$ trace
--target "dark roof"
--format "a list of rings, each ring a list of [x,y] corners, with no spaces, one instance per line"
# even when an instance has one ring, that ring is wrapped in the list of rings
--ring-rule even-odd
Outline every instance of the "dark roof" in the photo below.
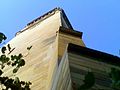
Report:
[[[106,63],[113,65],[118,66],[120,67],[120,58],[116,56],[110,54],[95,50],[85,47],[80,46],[73,44],[70,43],[68,46],[68,52],[71,53],[69,52],[75,53],[79,55],[85,56],[86,57],[93,58],[95,60]]]
[[[40,20],[47,15],[49,15],[58,10],[62,12],[63,13],[61,13],[67,24],[69,28],[73,29],[73,28],[68,19],[63,9],[62,9],[58,7],[56,8],[55,8],[52,10],[39,17],[27,24],[27,26],[28,26],[39,20]]]
[[[60,27],[59,31],[60,33],[64,33],[70,35],[77,37],[82,38],[82,35],[83,33],[69,28],[61,27]]]

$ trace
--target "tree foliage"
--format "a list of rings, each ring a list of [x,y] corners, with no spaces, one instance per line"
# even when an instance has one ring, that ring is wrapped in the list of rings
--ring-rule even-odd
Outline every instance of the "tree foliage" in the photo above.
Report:
[[[20,81],[18,77],[15,76],[15,75],[19,69],[25,65],[25,61],[22,54],[21,53],[17,55],[11,55],[11,52],[16,48],[11,48],[10,44],[7,45],[2,47],[1,48],[0,63],[0,83],[2,90],[10,90],[8,89],[13,90],[30,90],[30,88],[31,82],[21,81]],[[4,69],[6,66],[14,68],[12,70],[12,72],[14,77],[12,78],[8,76],[4,76]],[[0,33],[0,44],[5,40],[8,38],[2,33]],[[30,47],[29,50],[31,49]]]
[[[111,68],[111,71],[107,74],[109,74],[109,80],[110,78],[112,82],[110,86],[108,86],[112,88],[110,89],[116,90],[120,90],[120,70],[116,68]],[[80,90],[88,90],[92,88],[93,86],[94,88],[95,82],[95,77],[93,72],[89,72],[85,75],[85,79],[83,80],[83,84],[77,89]],[[106,89],[102,89],[98,88],[95,90],[104,90]]]
[[[78,90],[87,90],[91,88],[95,83],[95,78],[93,72],[89,72],[85,75],[85,79],[83,81],[84,83],[80,86]]]
[[[112,86],[111,84],[112,88],[114,88],[116,90],[120,90],[120,70],[115,68],[111,68],[111,73],[110,71],[109,75],[112,81]]]

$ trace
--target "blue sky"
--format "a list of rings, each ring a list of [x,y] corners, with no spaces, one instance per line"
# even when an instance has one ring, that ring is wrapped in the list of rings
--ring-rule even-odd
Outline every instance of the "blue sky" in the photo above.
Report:
[[[91,48],[105,52],[115,55],[119,56],[120,42],[120,0],[0,0],[0,31],[3,32],[7,35],[8,39],[9,40],[13,38],[16,32],[22,29],[28,23],[34,19],[38,17],[52,9],[56,7],[59,7],[63,8],[67,16],[75,30],[82,31],[83,33],[83,39],[87,47]]]

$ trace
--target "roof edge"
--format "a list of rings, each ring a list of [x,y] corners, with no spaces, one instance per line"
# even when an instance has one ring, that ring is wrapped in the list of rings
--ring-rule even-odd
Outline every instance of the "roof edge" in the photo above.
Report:
[[[25,28],[24,28],[16,33],[15,36],[16,36],[28,29],[30,27],[34,25],[40,21],[41,20],[43,20],[54,14],[55,14],[56,11],[61,11],[62,13],[63,18],[65,19],[67,24],[70,29],[74,29],[73,28],[68,19],[63,9],[59,7],[57,7],[53,9],[39,17],[33,20],[26,25]]]
[[[26,25],[28,26],[36,22],[36,21],[40,20],[46,16],[47,15],[51,14],[53,12],[59,11],[63,11],[61,8],[57,7],[51,10],[39,17],[33,20]]]
[[[64,18],[67,24],[70,29],[74,29],[73,28],[70,22],[63,9],[61,9],[63,18]]]
[[[66,22],[69,28],[73,29],[73,28],[65,13],[63,9],[59,7],[57,7],[53,9],[39,17],[35,19],[26,25],[28,26],[36,22],[36,21],[40,20],[46,16],[46,15],[50,15],[52,13],[57,11],[61,11],[62,13],[62,15]]]
[[[68,28],[67,28],[60,26],[59,31],[60,33],[64,33],[69,35],[77,37],[81,39],[82,39],[83,32],[81,32]]]
[[[92,49],[85,47],[80,46],[70,43],[68,46],[68,50],[69,54],[70,52],[80,55],[91,58],[94,58],[92,59],[97,61],[106,63],[120,67],[120,57],[116,56],[103,52]]]

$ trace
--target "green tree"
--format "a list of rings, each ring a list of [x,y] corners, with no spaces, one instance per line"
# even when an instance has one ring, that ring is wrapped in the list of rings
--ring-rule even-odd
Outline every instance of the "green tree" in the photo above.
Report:
[[[120,90],[120,69],[116,68],[111,68],[111,71],[107,74],[109,74],[109,78],[110,78],[112,82],[110,86],[112,88],[110,89],[116,90]],[[88,90],[92,88],[93,86],[94,88],[95,82],[95,77],[93,72],[88,72],[85,76],[84,81],[83,79],[83,84],[77,89],[80,90]],[[102,89],[98,88],[95,90],[104,90],[106,89]]]
[[[95,83],[95,77],[93,73],[94,72],[89,72],[85,75],[85,79],[83,81],[84,83],[77,89],[80,90],[87,90],[93,87]]]
[[[109,75],[112,81],[111,87],[115,89],[116,90],[120,90],[120,70],[115,68],[111,68],[111,73],[110,71]]]
[[[12,48],[11,49],[10,44],[9,44],[5,46],[1,46],[0,62],[0,81],[1,89],[4,90],[10,90],[8,89],[13,90],[30,90],[30,88],[31,82],[21,81],[20,82],[19,77],[16,77],[15,74],[15,72],[16,74],[18,70],[25,65],[25,61],[23,55],[21,53],[17,55],[11,55],[11,52],[16,48]],[[13,69],[12,70],[13,76],[12,78],[8,76],[4,76],[4,69],[6,66],[11,67],[11,65]],[[0,44],[3,44],[1,43],[7,39],[7,38],[4,34],[0,32]],[[29,50],[32,48],[28,49],[27,47],[27,50]]]

